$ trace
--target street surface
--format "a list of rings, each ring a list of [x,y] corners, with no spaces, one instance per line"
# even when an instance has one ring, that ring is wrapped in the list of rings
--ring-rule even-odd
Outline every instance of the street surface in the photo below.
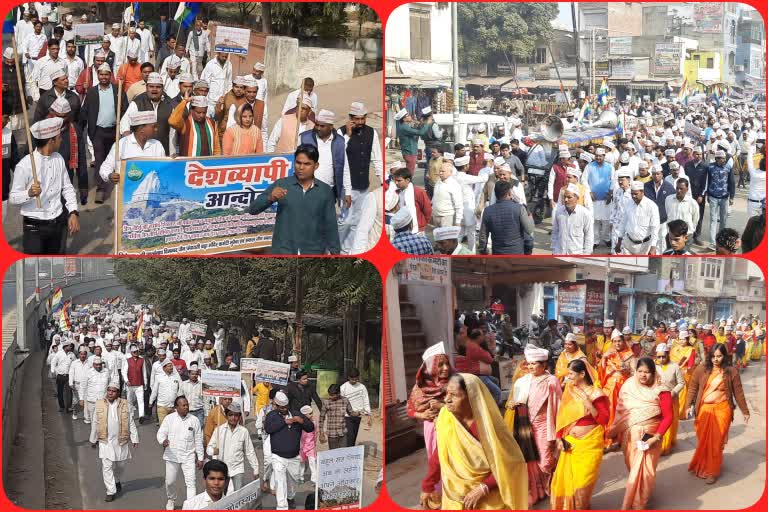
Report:
[[[766,417],[765,412],[765,360],[751,363],[748,368],[742,371],[741,378],[751,415],[749,424],[745,425],[740,411],[736,411],[726,444],[721,478],[712,486],[688,473],[687,468],[695,450],[696,442],[693,420],[680,421],[677,442],[670,455],[661,458],[657,471],[656,486],[647,509],[666,510],[702,510],[725,509],[738,510],[753,506],[764,492],[766,455],[765,440]],[[419,494],[422,480],[426,472],[426,455],[423,449],[387,465],[385,471],[387,489],[394,502],[408,508],[419,508]],[[622,452],[613,452],[604,457],[590,507],[599,510],[613,510],[620,508],[626,484],[627,472]],[[549,499],[544,499],[533,508],[539,510],[549,510]]]
[[[382,72],[371,74],[332,84],[316,86],[315,91],[318,97],[319,108],[331,110],[336,114],[337,126],[342,126],[347,120],[350,103],[354,101],[364,102],[369,111],[366,124],[377,129],[381,138],[383,119],[381,111]],[[88,205],[80,207],[80,232],[73,237],[69,237],[67,254],[111,254],[114,250],[114,193],[101,206],[95,203],[95,176],[98,170],[89,167],[89,181],[90,191]],[[3,228],[5,237],[11,247],[17,250],[22,251],[22,233],[21,218],[18,206],[8,205],[7,218],[3,220]],[[269,123],[270,131],[278,119],[288,93],[270,96],[268,103]],[[20,144],[25,144],[25,138],[22,131],[17,131],[15,135]]]
[[[14,476],[6,480],[5,490],[12,502],[24,508],[121,510],[142,509],[163,509],[167,500],[165,492],[165,465],[162,459],[163,449],[156,441],[157,426],[154,420],[141,425],[136,421],[140,441],[127,465],[123,480],[123,491],[114,502],[104,502],[105,493],[98,450],[92,448],[89,442],[90,426],[84,424],[82,417],[75,421],[70,415],[59,412],[55,393],[55,381],[50,378],[41,353],[36,351],[28,360],[28,364],[38,365],[39,371],[29,371],[23,385],[29,399],[23,403],[20,418],[21,431],[15,441],[9,460],[8,474]],[[367,428],[364,420],[359,431],[358,444],[367,444],[372,450],[366,455],[362,505],[367,506],[377,498],[374,488],[381,466],[382,421],[378,411],[374,411],[373,428]],[[76,302],[84,303],[118,295],[131,296],[129,290],[119,284],[104,290],[98,290],[88,293],[87,283],[69,288],[67,296],[83,292]],[[303,509],[306,496],[315,492],[307,471],[307,482],[297,487],[296,503],[297,509]],[[246,420],[260,464],[263,468],[263,457],[260,439],[256,436],[255,418]],[[262,503],[262,509],[276,509],[275,496],[266,495]],[[181,507],[186,494],[181,477],[178,487],[177,510]],[[202,474],[200,470],[197,481],[198,493],[203,491]],[[246,462],[246,483],[253,479]],[[327,449],[327,445],[318,443],[318,451]],[[313,417],[320,418],[316,409]]]

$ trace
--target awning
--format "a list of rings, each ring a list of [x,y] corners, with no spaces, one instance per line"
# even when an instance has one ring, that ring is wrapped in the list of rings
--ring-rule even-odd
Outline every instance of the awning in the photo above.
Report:
[[[508,285],[541,282],[566,281],[575,281],[577,264],[557,258],[535,258],[531,259],[511,258],[458,258],[451,261],[452,273],[455,278],[460,276],[484,279],[501,282]]]
[[[466,86],[477,86],[494,88],[498,88],[510,82],[514,82],[514,77],[506,76],[499,76],[497,77],[475,77],[464,80],[462,78],[461,83]]]
[[[428,77],[395,76],[394,76],[387,75],[385,79],[386,85],[410,86],[416,88],[447,88],[451,87],[451,79],[443,79]]]
[[[629,84],[629,89],[642,90],[662,90],[666,88],[666,82],[661,83],[657,82],[646,82],[648,81],[636,82],[634,81]]]
[[[633,79],[618,79],[608,78],[607,81],[608,85],[617,86],[627,86],[631,84],[632,80]]]
[[[500,88],[502,92],[511,92],[517,89],[518,85],[520,88],[535,89],[539,88],[544,89],[555,89],[559,90],[561,85],[560,81],[555,79],[548,79],[546,80],[519,80],[516,82],[508,83],[504,86]],[[576,86],[576,81],[565,79],[562,82],[563,88],[572,88]]]

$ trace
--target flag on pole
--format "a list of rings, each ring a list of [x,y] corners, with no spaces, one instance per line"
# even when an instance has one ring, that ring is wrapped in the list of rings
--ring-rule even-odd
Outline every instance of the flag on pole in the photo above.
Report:
[[[144,315],[140,313],[138,316],[139,316],[138,321],[136,332],[136,339],[139,343],[143,338],[143,319]]]
[[[688,93],[687,77],[681,86],[678,96],[678,100],[683,103],[687,97]]]
[[[59,326],[62,331],[67,331],[71,330],[71,323],[67,309],[67,306],[65,305],[62,310],[61,316],[60,317]]]
[[[586,99],[585,99],[581,109],[579,113],[578,121],[583,123],[584,118],[590,114],[591,112],[591,108],[590,103],[588,98]]]
[[[132,17],[134,21],[138,24],[139,18],[139,14],[140,6],[139,2],[133,2],[131,7],[132,11]]]
[[[4,34],[14,34],[15,23],[16,21],[15,16],[17,9],[15,8],[10,10],[4,19],[3,23],[2,32]]]
[[[623,135],[625,130],[625,113],[622,111],[618,117],[617,127],[617,131],[618,131],[620,135]]]
[[[116,306],[120,303],[121,299],[120,295],[115,297],[109,301],[112,306]]]
[[[61,308],[62,304],[62,290],[60,287],[55,289],[52,298],[52,312],[57,312]]]
[[[598,101],[600,105],[607,105],[608,101],[608,97],[609,91],[605,77],[604,79],[603,77],[600,89],[598,95]]]
[[[174,20],[184,28],[188,28],[193,22],[200,10],[200,4],[197,2],[181,2],[174,16]]]

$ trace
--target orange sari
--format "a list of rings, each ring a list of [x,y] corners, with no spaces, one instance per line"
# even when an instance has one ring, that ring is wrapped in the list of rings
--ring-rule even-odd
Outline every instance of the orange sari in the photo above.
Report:
[[[586,363],[588,373],[592,379],[595,386],[599,388],[600,384],[598,373],[588,361],[586,354],[579,348],[572,356],[565,351],[563,351],[559,356],[555,368],[555,374],[562,386],[568,373],[568,366],[572,360],[581,359]]]
[[[622,506],[623,510],[644,510],[655,486],[656,470],[661,454],[661,443],[657,442],[649,450],[639,450],[636,443],[641,440],[645,433],[655,432],[661,420],[662,411],[659,401],[659,393],[667,389],[657,384],[653,387],[641,385],[636,377],[632,377],[625,382],[621,390],[619,402],[616,412],[614,430],[619,435],[626,465],[629,472]]]
[[[716,478],[720,475],[724,448],[727,441],[729,428],[733,418],[733,412],[727,399],[725,385],[722,371],[717,373],[713,371],[710,375],[703,391],[703,399],[694,424],[698,441],[696,450],[688,468],[690,472],[703,479]]]
[[[627,349],[621,353],[614,353],[606,359],[605,364],[600,364],[598,368],[602,390],[609,400],[610,406],[610,413],[609,422],[606,428],[606,433],[610,430],[614,422],[620,392],[622,387],[629,377],[622,372],[622,366],[628,363],[633,356],[631,349]],[[606,437],[605,442],[605,447],[610,447],[613,441]]]

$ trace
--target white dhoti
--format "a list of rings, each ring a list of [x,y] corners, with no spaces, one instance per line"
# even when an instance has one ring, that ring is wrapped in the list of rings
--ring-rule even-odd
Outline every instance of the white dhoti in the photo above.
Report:
[[[125,467],[127,461],[114,461],[107,459],[102,459],[102,473],[107,495],[113,495],[117,493],[116,483],[121,481],[121,477],[124,471]]]
[[[140,418],[144,416],[144,389],[143,385],[141,386],[126,386],[127,390],[127,400],[129,404],[129,409],[131,417],[133,417],[134,411],[138,409],[138,413]],[[135,402],[138,404],[137,406],[133,403]]]
[[[625,235],[622,240],[621,254],[628,255],[648,255],[651,248],[651,244],[650,240],[646,242],[638,243],[633,242]]]
[[[605,201],[598,200],[593,202],[594,234],[594,240],[596,244],[600,242],[608,242],[611,238],[611,231],[610,216],[611,210],[610,205],[605,204]]]
[[[194,457],[182,463],[165,461],[166,467],[165,486],[168,500],[175,502],[177,497],[176,482],[180,471],[182,471],[186,488],[186,499],[189,500],[197,494],[196,489],[196,467]]]
[[[85,404],[84,411],[84,419],[86,423],[90,423],[93,419],[93,415],[95,407],[95,402],[85,401],[84,406]]]
[[[352,203],[345,218],[338,223],[339,237],[341,244],[341,249],[343,254],[349,254],[353,245],[357,228],[360,222],[363,203],[369,191],[365,190],[353,190],[351,193]]]
[[[266,436],[262,443],[263,459],[263,480],[269,483],[270,488],[273,489],[275,485],[274,474],[272,466],[272,458],[270,437]]]
[[[288,499],[292,500],[295,495],[295,487],[300,478],[300,459],[298,456],[289,459],[281,457],[272,453],[272,465],[275,483],[275,492],[277,503],[277,510],[288,510]]]

